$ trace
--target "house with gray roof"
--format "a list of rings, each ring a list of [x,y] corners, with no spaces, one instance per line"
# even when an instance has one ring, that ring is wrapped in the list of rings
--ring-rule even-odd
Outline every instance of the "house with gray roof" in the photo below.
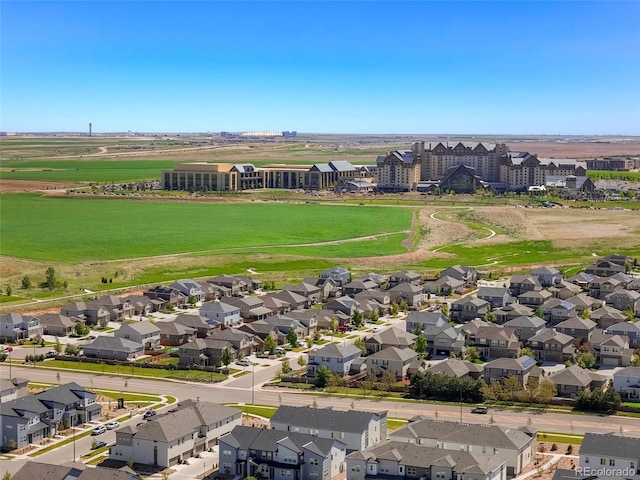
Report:
[[[533,291],[524,292],[517,296],[518,302],[531,307],[536,308],[543,304],[544,302],[553,297],[553,294],[547,290],[531,290]]]
[[[359,306],[359,302],[353,298],[349,296],[342,296],[327,303],[323,306],[324,309],[333,311],[334,312],[341,312],[345,315],[351,317],[355,314],[355,312],[360,310]]]
[[[545,318],[551,325],[555,325],[567,319],[573,315],[577,315],[578,309],[575,304],[572,303],[567,300],[563,300],[556,298],[550,298],[541,305],[540,308]]]
[[[304,309],[309,307],[309,303],[308,299],[304,296],[296,292],[289,290],[284,290],[277,293],[272,293],[271,296],[279,299],[288,303],[290,307],[290,310]]]
[[[131,304],[132,308],[132,314],[135,315],[146,316],[151,313],[159,311],[163,308],[164,302],[160,300],[150,298],[146,296],[142,295],[131,295],[124,298]]]
[[[28,380],[14,377],[15,378],[8,379],[0,378],[0,398],[4,401],[10,401],[23,396],[28,395]]]
[[[557,324],[555,328],[558,332],[568,335],[574,338],[574,344],[577,348],[582,343],[587,342],[591,334],[597,326],[595,322],[589,319],[573,316],[566,320]]]
[[[419,327],[423,332],[429,326],[434,326],[438,327],[446,325],[448,323],[446,317],[439,311],[434,312],[418,311],[411,311],[407,313],[406,322],[406,328],[407,332],[415,333]]]
[[[504,327],[509,327],[514,329],[520,341],[527,341],[545,327],[546,323],[544,319],[536,316],[519,316],[504,323]]]
[[[528,342],[528,346],[533,352],[537,361],[558,363],[565,362],[573,358],[576,352],[575,346],[573,342],[573,337],[552,329],[545,328],[541,330],[535,335],[531,337]]]
[[[198,338],[205,338],[211,334],[215,327],[208,322],[206,318],[198,314],[188,314],[184,313],[176,316],[173,322],[195,329]]]
[[[562,299],[567,299],[584,291],[579,285],[572,283],[564,279],[562,282],[554,286],[547,288],[552,293],[554,297]]]
[[[563,279],[562,273],[558,270],[552,267],[543,266],[543,267],[538,268],[531,271],[531,276],[537,278],[540,284],[544,287],[550,287],[559,284]]]
[[[182,279],[184,280],[179,280],[170,285],[169,287],[179,291],[181,293],[189,300],[189,297],[193,297],[197,303],[205,300],[204,295],[201,284],[191,279]]]
[[[624,282],[620,279],[613,277],[615,276],[606,277],[602,277],[594,276],[592,280],[589,283],[588,287],[590,296],[597,299],[605,299],[606,296],[616,290],[617,288],[622,287]]]
[[[129,425],[116,429],[116,444],[109,449],[109,459],[127,462],[130,458],[137,464],[156,466],[166,468],[193,457],[217,444],[219,438],[242,424],[242,412],[237,409],[209,402],[189,399],[177,404],[173,412],[153,417],[145,423],[137,426]]]
[[[547,378],[556,385],[558,396],[574,398],[581,392],[587,390],[592,390],[594,387],[594,380],[599,384],[603,383],[598,374],[594,373],[575,364],[551,373]]]
[[[504,357],[513,358],[517,356],[520,350],[521,344],[515,330],[511,327],[483,322],[478,322],[474,321],[463,325],[460,329],[465,336],[467,345],[476,347],[481,356],[485,358],[497,358]]]
[[[637,480],[640,476],[638,473],[640,465],[640,438],[626,436],[616,433],[597,434],[588,432],[584,437],[583,442],[580,448],[580,456],[579,465],[583,473],[588,472],[592,474],[604,468],[606,468],[629,472],[629,475],[621,474],[617,477],[632,478]],[[630,475],[631,470],[636,475]]]
[[[625,266],[611,261],[605,260],[600,260],[584,270],[585,273],[595,276],[606,277],[614,275],[620,272],[625,273]]]
[[[310,284],[302,282],[301,283],[290,285],[285,285],[283,288],[284,291],[288,291],[293,292],[306,298],[306,300],[304,308],[309,308],[321,301],[321,289],[314,284]]]
[[[43,335],[44,330],[37,317],[27,315],[23,315],[16,313],[9,313],[4,315],[0,316],[0,338],[4,338],[8,341],[15,341],[23,339],[32,339],[39,338]]]
[[[445,450],[440,448],[390,440],[361,452],[354,452],[346,457],[347,480],[384,479],[409,478],[451,480],[506,480],[507,469],[503,458],[491,454],[471,453],[464,451]]]
[[[526,386],[530,374],[532,370],[536,365],[536,361],[528,356],[522,356],[518,358],[499,358],[489,362],[484,365],[484,378],[487,383],[495,381],[502,381],[511,376],[518,378],[523,386]]]
[[[407,378],[410,365],[417,360],[417,355],[412,349],[402,349],[395,347],[390,347],[379,351],[365,358],[365,362],[368,371],[373,372],[376,376],[381,376],[386,372],[393,372],[399,381]]]
[[[389,283],[392,285],[397,285],[403,283],[409,283],[417,285],[421,282],[421,275],[415,272],[408,270],[403,270],[398,272],[394,273],[389,276]]]
[[[210,338],[227,341],[232,345],[236,352],[239,358],[250,355],[255,351],[262,347],[263,343],[259,337],[237,329],[231,328],[219,329],[214,331]]]
[[[511,277],[509,281],[509,290],[512,296],[516,297],[524,293],[529,292],[538,291],[542,290],[542,286],[537,278],[531,275],[518,275],[516,274]]]
[[[422,286],[408,282],[402,282],[393,287],[388,290],[391,300],[399,304],[404,301],[410,307],[415,307],[421,305],[427,296],[424,294]]]
[[[579,293],[581,294],[573,295],[566,299],[566,301],[575,305],[576,307],[576,311],[581,314],[585,309],[588,311],[602,307],[602,301],[594,298],[584,293]]]
[[[219,469],[221,473],[242,478],[253,476],[271,480],[300,479],[332,479],[343,470],[346,453],[346,445],[337,438],[323,438],[307,434],[241,426],[237,426],[230,432],[219,439]]]
[[[605,335],[605,337],[600,343],[592,342],[592,349],[595,354],[596,360],[600,365],[615,366],[620,366],[624,367],[629,366],[633,355],[633,350],[629,346],[629,337],[618,335]]]
[[[168,304],[178,307],[181,305],[186,304],[188,295],[187,297],[180,291],[174,288],[166,286],[155,286],[142,293],[144,295],[152,299],[160,300]]]
[[[414,444],[451,451],[463,451],[475,454],[489,454],[505,462],[508,476],[517,475],[532,461],[535,454],[535,437],[516,429],[495,425],[468,424],[452,421],[434,420],[419,417],[405,426],[393,431],[389,436],[390,440]]]
[[[242,318],[240,314],[241,308],[237,306],[226,303],[217,301],[213,302],[207,302],[202,305],[199,310],[199,314],[203,317],[207,319],[209,324],[216,326],[223,325],[228,327],[238,324],[242,322]]]
[[[158,350],[161,346],[160,329],[156,324],[149,321],[141,321],[133,323],[123,323],[114,333],[114,337],[130,340],[142,344],[145,350]]]
[[[57,336],[67,336],[73,334],[75,325],[80,320],[76,318],[71,318],[61,314],[49,313],[38,315],[38,319],[43,328],[43,333],[45,334]]]
[[[264,319],[263,322],[277,328],[282,334],[286,336],[291,328],[294,331],[299,339],[301,339],[313,332],[309,332],[309,329],[301,322],[291,317],[284,315],[273,315]]]
[[[223,352],[228,349],[231,354],[231,362],[237,358],[237,352],[231,343],[226,340],[210,338],[197,338],[191,342],[184,344],[179,347],[179,364],[185,366],[221,367],[223,364],[222,360]]]
[[[144,345],[134,341],[118,337],[105,336],[98,336],[95,340],[88,344],[82,346],[83,354],[87,357],[114,360],[129,361],[136,358],[144,353]]]
[[[367,354],[371,354],[392,346],[399,348],[412,348],[415,343],[416,336],[412,333],[401,330],[397,328],[391,327],[366,337],[364,342]]]
[[[605,333],[611,335],[619,335],[628,338],[629,346],[634,349],[640,348],[640,322],[621,321],[610,326],[605,329]]]
[[[494,309],[491,311],[496,318],[496,323],[502,324],[512,319],[516,318],[520,316],[532,316],[536,313],[534,309],[528,306],[517,303],[513,303],[503,307]]]
[[[346,445],[347,453],[365,449],[387,439],[387,411],[369,412],[354,410],[336,410],[332,408],[316,408],[308,406],[295,406],[281,405],[270,420],[271,428],[275,430],[301,433],[313,435],[322,438],[333,438],[338,439]]]
[[[627,367],[616,371],[613,375],[613,387],[621,396],[622,400],[637,402],[640,400],[640,367]]]
[[[357,279],[348,283],[343,286],[343,295],[354,295],[361,292],[369,290],[379,290],[379,284],[371,280],[366,279],[362,280]]]
[[[489,310],[489,302],[470,295],[461,298],[452,302],[450,306],[450,319],[459,323],[467,322],[476,318],[482,318]]]
[[[160,343],[164,346],[178,346],[193,341],[197,336],[197,329],[190,327],[171,321],[164,321],[162,322],[156,322],[156,326],[160,329]]]
[[[351,276],[351,272],[341,267],[336,266],[323,271],[319,274],[319,278],[324,279],[332,279],[339,288],[345,285],[350,282]]]
[[[613,307],[606,305],[594,311],[590,314],[592,320],[596,322],[597,326],[602,329],[606,329],[611,326],[612,326],[621,322],[625,322],[628,318],[621,311]]]
[[[348,344],[342,345],[330,343],[320,348],[312,350],[308,354],[307,372],[309,376],[315,377],[319,369],[324,366],[332,372],[342,376],[349,374],[353,362],[361,356],[361,350],[353,344]]]
[[[141,477],[136,474],[126,466],[120,469],[116,469],[98,466],[90,467],[81,463],[59,465],[55,465],[29,460],[10,478],[13,480],[31,480],[35,479],[58,480],[141,480]]]
[[[109,321],[118,321],[126,318],[130,318],[133,314],[134,310],[133,306],[129,300],[120,298],[113,295],[108,295],[97,298],[87,304],[87,311],[91,311],[93,308],[102,307],[108,311],[110,316]]]
[[[96,403],[95,394],[72,382],[67,384],[51,388],[38,394],[23,396],[0,404],[0,437],[2,449],[10,449],[11,443],[15,442],[15,448],[21,448],[31,443],[35,443],[54,433],[58,424],[63,421],[75,425],[95,420],[101,417],[101,405]]]
[[[633,312],[636,302],[640,301],[640,292],[632,290],[628,290],[619,287],[604,297],[607,304],[622,311],[630,308]]]
[[[483,286],[478,289],[477,297],[490,303],[491,307],[494,308],[503,307],[512,303],[516,303],[516,299],[511,295],[509,290],[505,287],[491,287]]]
[[[454,278],[463,282],[465,287],[468,287],[476,284],[480,276],[479,272],[473,267],[469,266],[455,265],[456,266],[449,267],[445,269],[440,272],[439,277],[441,278],[446,276]]]
[[[442,276],[434,281],[427,281],[422,284],[424,293],[439,295],[444,295],[448,296],[454,293],[461,293],[464,291],[465,285],[463,281],[450,276]]]
[[[440,374],[452,377],[462,378],[468,376],[477,380],[483,374],[484,370],[483,366],[469,361],[451,358],[448,358],[440,362],[427,368],[427,372],[435,374]]]

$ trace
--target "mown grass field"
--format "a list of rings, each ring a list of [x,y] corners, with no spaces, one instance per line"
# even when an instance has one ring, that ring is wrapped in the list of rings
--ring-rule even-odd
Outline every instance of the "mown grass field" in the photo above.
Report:
[[[314,204],[287,204],[247,203],[241,204],[161,202],[148,201],[47,198],[34,194],[10,194],[2,196],[0,206],[0,228],[2,232],[2,253],[9,256],[42,261],[78,262],[90,260],[112,260],[191,252],[201,253],[282,252],[283,247],[401,232],[410,228],[412,213],[411,209],[393,209],[374,207],[329,206]],[[304,252],[309,256],[361,256],[363,244],[366,255],[375,250],[382,254],[399,251],[403,235],[394,235],[390,240],[384,237],[373,247],[367,241],[341,244],[339,255],[335,245],[326,245]]]

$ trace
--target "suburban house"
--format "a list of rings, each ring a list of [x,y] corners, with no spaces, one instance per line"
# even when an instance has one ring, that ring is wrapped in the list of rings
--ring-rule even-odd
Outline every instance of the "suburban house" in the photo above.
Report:
[[[502,324],[512,319],[516,318],[520,316],[533,316],[535,312],[533,308],[517,303],[513,303],[503,307],[491,310],[491,312],[496,318],[496,323]]]
[[[587,342],[592,333],[597,326],[595,322],[591,320],[573,316],[566,320],[557,324],[555,327],[556,331],[570,336],[574,338],[574,344],[577,348],[582,343]]]
[[[337,321],[339,326],[347,325],[351,321],[351,317],[339,311],[333,311],[325,309],[318,309],[314,308],[309,310],[296,310],[288,312],[286,316],[290,317],[300,322],[311,332],[315,332],[315,330],[330,330],[334,319]]]
[[[426,371],[433,374],[441,374],[450,377],[455,377],[460,378],[468,376],[477,380],[483,374],[484,370],[483,366],[469,361],[449,358],[429,367]]]
[[[537,278],[542,287],[549,287],[560,284],[564,278],[560,271],[554,268],[545,266],[540,268],[535,269],[530,272],[533,277]]]
[[[321,272],[318,278],[325,279],[331,279],[339,288],[345,285],[350,282],[351,277],[351,273],[347,270],[341,267],[333,267],[328,269]]]
[[[343,471],[346,452],[346,445],[338,439],[327,439],[307,434],[240,426],[235,426],[232,431],[219,439],[219,472],[240,477],[255,476],[267,480],[294,479],[316,479],[329,480]]]
[[[539,332],[544,328],[546,323],[544,319],[536,316],[519,316],[504,323],[505,327],[513,328],[521,341],[526,341]]]
[[[528,346],[534,353],[537,361],[559,363],[568,361],[574,356],[576,351],[573,337],[552,329],[545,328],[529,339]]]
[[[221,297],[220,302],[240,308],[240,314],[242,318],[248,321],[261,320],[272,314],[271,310],[264,306],[264,302],[260,297],[252,296],[245,297]]]
[[[428,343],[428,349],[435,355],[444,355],[448,356],[452,354],[462,357],[466,348],[465,343],[465,337],[461,329],[452,327],[448,324],[438,327],[428,326],[424,332]]]
[[[478,318],[482,318],[489,310],[490,303],[486,301],[473,296],[466,296],[451,303],[450,310],[450,319],[456,322],[463,323]]]
[[[364,342],[367,354],[371,354],[392,346],[399,348],[412,348],[415,343],[416,334],[408,332],[392,327],[393,328],[388,328],[365,338]]]
[[[480,355],[485,358],[495,358],[506,357],[513,358],[517,356],[520,350],[520,342],[515,330],[512,328],[500,325],[490,324],[479,325],[477,329],[473,327],[473,321],[462,326],[462,331],[466,336],[468,345],[476,347]]]
[[[588,286],[589,290],[589,295],[594,298],[599,299],[605,299],[607,295],[614,292],[617,288],[622,287],[623,281],[617,278],[611,277],[600,277],[594,276],[592,280],[590,281]]]
[[[331,343],[320,348],[310,351],[308,355],[307,371],[309,376],[315,377],[319,369],[324,366],[332,372],[343,376],[349,374],[353,361],[361,356],[361,350],[353,344],[345,345],[338,345]]]
[[[388,293],[392,301],[398,304],[405,302],[410,307],[416,307],[423,303],[426,296],[424,295],[422,286],[406,282],[405,283],[401,283],[389,289]]]
[[[82,347],[84,356],[89,357],[113,360],[128,361],[136,358],[140,355],[144,354],[144,346],[140,343],[130,340],[118,337],[104,336],[98,336],[94,341]]]
[[[517,296],[518,302],[525,305],[529,306],[533,308],[537,308],[546,302],[549,298],[554,298],[552,293],[547,290],[533,290],[531,291],[525,292]]]
[[[254,341],[255,336],[243,331],[235,329],[226,329],[222,330],[215,330],[211,337],[212,338],[218,340],[223,340],[231,343],[239,358],[250,355],[257,349],[258,345],[256,341]],[[262,345],[262,341],[258,339],[261,346]]]
[[[572,283],[567,280],[563,280],[561,283],[554,286],[547,288],[552,293],[554,297],[562,299],[567,299],[575,295],[580,294],[583,290],[579,285]]]
[[[221,286],[227,289],[225,296],[239,296],[243,293],[249,291],[249,286],[247,283],[243,282],[237,277],[224,274],[222,274],[215,277],[208,279],[207,282],[208,283],[215,286]]]
[[[318,278],[308,277],[303,279],[301,283],[306,284],[313,285],[319,288],[319,294],[320,302],[326,302],[330,298],[334,298],[339,297],[342,293],[341,287],[338,286],[335,281],[329,278]]]
[[[309,284],[301,282],[297,284],[291,285],[285,285],[283,288],[284,291],[288,291],[296,293],[306,298],[307,302],[304,308],[309,308],[314,305],[320,302],[321,298],[320,287],[313,284]]]
[[[164,301],[156,299],[152,299],[146,296],[142,295],[131,295],[124,298],[132,305],[132,315],[136,315],[145,316],[153,312],[156,312],[162,309],[164,305]]]
[[[272,294],[267,294],[262,296],[263,306],[270,310],[271,314],[285,314],[291,311],[291,304],[286,301],[276,297]]]
[[[205,300],[201,285],[193,280],[189,279],[179,280],[170,285],[169,287],[179,291],[181,293],[186,297],[188,302],[190,298],[195,300],[195,302],[201,302]]]
[[[381,376],[388,371],[394,373],[398,380],[402,380],[408,377],[408,370],[411,363],[417,360],[417,355],[413,350],[404,348],[402,349],[395,347],[389,347],[372,354],[365,358],[365,363],[369,372],[373,372],[377,376]]]
[[[535,454],[535,437],[520,430],[496,425],[468,424],[452,421],[434,420],[421,417],[410,419],[408,424],[391,432],[389,436],[390,440],[415,444],[450,451],[463,451],[474,454],[489,455],[499,458],[506,463],[507,474],[510,476],[517,475],[532,461]]]
[[[301,339],[313,332],[309,332],[309,329],[304,326],[300,321],[290,317],[282,315],[273,315],[264,319],[263,322],[277,328],[282,334],[286,336],[291,328],[295,332],[298,339]]]
[[[298,293],[288,290],[284,290],[278,293],[272,293],[271,296],[280,300],[289,303],[289,310],[297,310],[302,309],[309,308],[310,305],[308,299],[304,296]]]
[[[90,325],[104,327],[112,320],[113,316],[118,314],[120,312],[111,313],[105,305],[92,302],[84,304],[84,308],[82,317],[87,325]],[[67,312],[62,312],[64,315],[71,315]]]
[[[201,316],[198,314],[178,314],[173,322],[195,329],[198,338],[205,338],[211,334],[215,327],[209,323],[206,318]]]
[[[130,340],[143,345],[145,350],[156,350],[161,347],[160,328],[154,323],[147,321],[142,321],[134,323],[123,323],[114,333],[114,337]]]
[[[424,293],[439,295],[450,295],[453,293],[461,293],[464,289],[465,285],[463,281],[449,276],[442,276],[436,280],[424,282],[422,286]]]
[[[202,305],[199,310],[199,314],[203,317],[206,318],[211,325],[233,326],[242,322],[242,318],[240,314],[241,308],[237,306],[217,301],[215,302],[207,302]]]
[[[531,275],[513,275],[509,281],[509,290],[512,296],[517,297],[524,293],[542,290],[542,286],[537,278]]]
[[[512,375],[519,379],[522,385],[526,386],[530,374],[536,364],[535,360],[527,356],[522,356],[518,358],[499,358],[489,362],[484,365],[484,378],[487,383],[495,381],[502,381]]]
[[[161,322],[157,322],[156,325],[160,330],[160,343],[164,346],[178,346],[192,341],[197,337],[195,328],[190,327],[171,321],[165,321]]]
[[[555,325],[567,319],[571,316],[577,315],[578,310],[576,305],[566,300],[562,300],[557,298],[551,298],[544,303],[540,308],[545,318],[550,324]]]
[[[282,345],[287,342],[286,335],[280,332],[278,328],[261,320],[240,325],[238,328],[240,330],[256,336],[261,339],[263,343],[267,336],[273,337],[277,345]]]
[[[593,275],[583,272],[579,272],[574,275],[567,278],[566,281],[581,287],[581,290],[588,291],[588,287],[589,283],[593,280]]]
[[[577,313],[582,314],[585,309],[589,312],[594,309],[600,308],[603,302],[583,293],[579,293],[581,294],[573,295],[566,299],[566,301],[575,305]]]
[[[23,339],[30,339],[40,338],[44,332],[44,328],[36,317],[28,315],[23,315],[16,313],[9,313],[4,315],[0,316],[0,338],[4,338],[7,341],[15,341]]]
[[[187,297],[183,293],[176,289],[171,287],[163,286],[157,286],[149,289],[142,294],[152,299],[158,299],[163,301],[174,306],[175,307],[179,307],[187,302]]]
[[[446,276],[454,278],[463,282],[465,287],[468,287],[476,284],[478,279],[480,278],[480,274],[474,267],[458,265],[454,265],[456,266],[449,267],[440,272],[439,278],[441,278]]]
[[[2,441],[1,448],[5,450],[24,447],[30,443],[34,443],[47,438],[50,433],[54,435],[57,425],[61,422],[76,425],[96,420],[101,417],[101,406],[96,401],[95,394],[73,382],[46,390],[38,394],[22,396],[13,400],[5,401],[0,404],[0,437]]]
[[[605,335],[605,338],[600,342],[592,342],[592,349],[595,355],[597,361],[600,365],[615,366],[620,366],[625,367],[629,365],[633,356],[633,349],[629,348],[629,337],[618,335]]]
[[[627,318],[621,311],[615,308],[606,305],[596,310],[592,311],[590,315],[592,320],[596,323],[599,328],[604,329],[621,322],[625,322]]]
[[[225,340],[219,340],[211,338],[197,338],[193,341],[179,346],[179,364],[185,366],[206,366],[221,367],[223,364],[222,360],[223,352],[228,349],[231,354],[231,361],[237,359],[237,354],[231,343]]]
[[[503,307],[517,301],[510,293],[506,287],[491,287],[483,286],[478,289],[477,298],[487,301],[491,306],[493,308]]]
[[[16,399],[16,398],[25,396],[29,394],[28,385],[28,380],[14,377],[15,378],[8,379],[0,378],[0,398],[5,402]]]
[[[628,308],[634,311],[634,306],[640,299],[640,292],[632,290],[628,290],[621,288],[616,288],[615,290],[604,297],[607,304],[622,311],[628,309]]]
[[[579,465],[582,472],[592,475],[605,468],[629,472],[629,475],[615,475],[617,477],[632,478],[636,479],[640,477],[638,473],[640,465],[640,438],[634,437],[629,437],[616,433],[599,434],[587,432],[584,437],[583,442],[580,448],[580,454]],[[633,471],[635,475],[630,475]]]
[[[440,312],[411,311],[407,314],[406,321],[406,328],[407,332],[415,333],[419,328],[422,332],[429,326],[441,327],[448,324],[446,317]]]
[[[387,439],[387,411],[373,412],[368,412],[353,410],[335,410],[331,408],[316,408],[308,406],[292,406],[280,405],[270,420],[271,429],[281,431],[303,433],[329,439],[337,439],[345,444],[347,453],[365,449]]]
[[[389,281],[390,285],[398,285],[402,283],[408,283],[416,285],[419,285],[421,281],[421,275],[412,271],[408,270],[404,270],[394,273],[389,276]]]
[[[242,412],[237,409],[208,402],[188,399],[177,404],[172,412],[154,417],[145,423],[123,427],[116,430],[116,444],[109,449],[109,459],[127,462],[130,458],[137,464],[169,467],[194,456],[216,445],[220,437],[242,424]]]
[[[376,290],[379,288],[379,284],[371,280],[354,280],[343,286],[343,295],[354,295],[361,292],[371,290]]]
[[[129,300],[120,298],[112,295],[109,295],[100,297],[87,304],[88,309],[94,306],[102,306],[110,313],[110,321],[119,321],[125,318],[130,318],[134,312],[133,306]]]
[[[584,272],[588,274],[593,276],[608,277],[616,274],[617,273],[625,273],[625,266],[606,260],[600,260],[594,264],[584,270]]]
[[[640,348],[640,322],[635,322],[623,321],[612,325],[605,329],[605,333],[611,335],[619,335],[628,338],[629,342],[629,346],[634,349]]]
[[[472,453],[464,451],[455,451],[403,442],[393,441],[388,441],[361,452],[354,452],[347,456],[346,480],[385,479],[413,478],[420,479],[459,480],[506,480],[506,471],[505,460],[495,455]]]
[[[37,317],[43,329],[43,334],[58,336],[67,336],[73,334],[75,330],[74,329],[76,322],[80,320],[78,318],[73,319],[62,314],[47,313],[39,315]]]
[[[547,378],[556,385],[558,396],[575,398],[581,391],[594,389],[604,383],[601,376],[575,364],[552,373]]]
[[[638,402],[640,399],[640,367],[627,367],[616,371],[613,375],[613,387],[621,396],[624,401],[631,401]]]

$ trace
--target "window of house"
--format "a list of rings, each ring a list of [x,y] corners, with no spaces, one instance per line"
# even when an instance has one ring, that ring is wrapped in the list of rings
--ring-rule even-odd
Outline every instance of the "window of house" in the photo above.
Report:
[[[407,466],[406,469],[406,474],[409,476],[413,476],[417,475],[417,469],[414,467]]]

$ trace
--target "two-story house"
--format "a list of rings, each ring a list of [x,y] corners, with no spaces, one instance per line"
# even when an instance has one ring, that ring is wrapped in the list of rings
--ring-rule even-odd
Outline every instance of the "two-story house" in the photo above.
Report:
[[[109,321],[120,321],[126,318],[131,318],[134,312],[134,308],[131,302],[125,298],[123,299],[113,295],[105,295],[107,296],[100,297],[87,304],[87,310],[91,310],[91,308],[102,307],[108,311],[110,316]]]
[[[638,402],[640,399],[640,367],[627,367],[616,371],[613,375],[613,387],[620,395],[623,400],[626,401]]]
[[[239,358],[250,355],[258,349],[259,344],[262,345],[262,341],[254,335],[248,333],[237,329],[227,328],[229,329],[218,329],[213,332],[210,338],[226,341],[232,344]]]
[[[132,461],[137,464],[148,465],[167,468],[196,455],[216,445],[219,438],[242,424],[242,412],[237,409],[209,402],[188,399],[176,405],[172,412],[154,417],[145,423],[136,426],[130,425],[116,429],[116,443],[109,450],[109,459],[123,462]]]
[[[574,344],[577,348],[581,344],[587,342],[591,334],[597,326],[595,322],[589,319],[582,318],[574,316],[566,320],[557,324],[555,327],[556,331],[570,336],[574,338]]]
[[[82,348],[84,356],[92,358],[98,358],[108,360],[130,361],[144,354],[144,345],[134,341],[119,337],[113,337],[104,335],[98,337],[88,344],[85,344]]]
[[[319,274],[319,278],[324,279],[332,279],[339,288],[345,285],[350,282],[351,276],[351,272],[341,267],[333,267],[323,271]]]
[[[523,386],[527,385],[527,382],[532,370],[536,365],[536,361],[528,356],[522,356],[518,358],[499,358],[489,362],[484,365],[484,380],[488,383],[495,381],[502,381],[511,376],[518,378]]]
[[[164,321],[162,322],[157,322],[156,325],[160,330],[160,343],[164,346],[178,346],[193,341],[197,336],[197,329],[190,327],[171,321]]]
[[[441,327],[448,323],[446,317],[439,311],[435,312],[415,311],[411,311],[407,314],[406,321],[406,328],[407,332],[414,333],[418,331],[424,331],[429,326]]]
[[[465,287],[465,285],[463,281],[450,276],[442,276],[436,280],[424,282],[422,286],[424,293],[439,295],[450,295],[454,293],[459,293],[463,291]]]
[[[393,286],[398,285],[402,283],[408,283],[416,285],[419,285],[421,281],[421,277],[418,273],[408,270],[404,270],[394,273],[389,276],[389,284]]]
[[[619,310],[610,306],[605,306],[593,311],[590,315],[592,320],[597,323],[598,328],[605,329],[611,326],[627,320],[627,317]]]
[[[509,281],[509,291],[513,297],[517,297],[524,293],[542,290],[542,286],[537,278],[531,275],[513,275]]]
[[[271,429],[281,431],[303,433],[329,439],[337,439],[345,444],[347,453],[362,450],[386,440],[387,436],[387,411],[369,412],[354,410],[337,410],[330,408],[315,408],[308,406],[296,406],[280,405],[270,420]]]
[[[285,285],[282,290],[293,292],[306,298],[307,302],[304,308],[309,308],[314,305],[321,301],[321,290],[318,286],[301,282],[301,283],[290,285]]]
[[[579,466],[582,474],[591,475],[598,475],[598,471],[607,470],[621,473],[617,475],[613,474],[607,477],[629,478],[637,480],[640,476],[638,472],[640,468],[640,438],[624,436],[617,433],[598,434],[587,432],[584,437],[580,450]]]
[[[149,289],[143,292],[143,295],[148,297],[152,299],[158,299],[163,301],[174,306],[174,307],[178,307],[186,303],[188,295],[185,295],[180,291],[174,288],[165,286],[157,286]]]
[[[504,323],[504,326],[514,329],[520,341],[527,341],[545,327],[546,321],[536,316],[519,316]]]
[[[500,325],[489,324],[481,325],[476,329],[471,327],[475,326],[471,322],[462,326],[462,331],[464,335],[465,333],[467,345],[476,347],[481,356],[487,358],[497,358],[506,357],[513,358],[517,356],[520,350],[520,341],[514,329]]]
[[[11,313],[0,316],[0,338],[4,338],[8,341],[14,341],[32,338],[32,339],[41,338],[44,332],[43,328],[39,321],[36,317],[28,315],[23,315],[16,313]]]
[[[236,426],[232,431],[219,439],[219,467],[220,473],[237,476],[242,479],[248,476],[260,477],[266,480],[305,479],[313,479],[330,480],[344,470],[346,451],[346,445],[338,439],[327,439],[307,434],[240,426]]]
[[[552,297],[553,299],[553,294],[547,290],[534,290],[525,292],[517,296],[518,302],[525,305],[535,308],[539,307]]]
[[[179,346],[179,364],[185,366],[204,366],[219,367],[223,366],[222,357],[225,350],[230,352],[232,361],[237,358],[237,352],[231,343],[225,340],[221,340],[210,338],[198,338],[193,341]]]
[[[556,298],[551,298],[542,305],[540,307],[546,321],[553,325],[554,325],[568,319],[571,316],[577,315],[577,306],[567,301]]]
[[[115,337],[126,339],[142,344],[145,350],[155,350],[161,348],[160,328],[154,323],[147,321],[142,321],[134,323],[123,323],[114,333]]]
[[[633,311],[635,305],[640,299],[640,292],[632,290],[628,290],[618,287],[612,292],[606,295],[604,298],[607,304],[612,306],[617,309],[623,311],[629,308]]]
[[[450,308],[450,319],[459,323],[467,322],[476,318],[482,318],[489,310],[490,302],[471,296],[466,296],[452,302]]]
[[[592,347],[595,352],[596,360],[600,365],[615,366],[621,366],[625,367],[629,365],[633,356],[633,349],[629,348],[629,341],[628,337],[619,335],[606,335],[604,340],[598,344],[593,343]]]
[[[605,329],[605,333],[611,335],[619,335],[628,338],[630,348],[635,349],[640,348],[640,322],[621,321],[610,326]]]
[[[344,345],[339,345],[331,343],[320,348],[315,349],[308,353],[308,358],[307,369],[308,375],[314,377],[321,367],[326,367],[332,372],[342,376],[349,374],[351,366],[355,359],[359,358],[362,352],[359,348],[352,344]]]
[[[413,307],[418,306],[423,303],[426,296],[424,295],[422,286],[408,282],[402,282],[393,287],[388,290],[391,300],[399,304],[404,301],[408,306]]]
[[[399,348],[412,348],[415,343],[416,336],[412,333],[391,327],[366,337],[364,341],[367,354],[371,354],[386,348],[393,346]]]
[[[215,328],[215,326],[210,324],[205,317],[198,314],[183,314],[176,315],[174,322],[181,325],[195,329],[198,338],[205,338],[211,334]]]
[[[605,299],[607,295],[608,295],[614,291],[623,284],[622,280],[612,277],[602,277],[594,276],[588,285],[589,291],[589,295],[594,298],[599,299]]]
[[[437,448],[447,451],[464,451],[470,453],[484,455],[491,455],[505,462],[508,475],[517,475],[532,461],[535,454],[535,438],[521,430],[495,425],[468,424],[451,421],[430,419],[418,417],[406,425],[392,432],[389,436],[390,440]]]
[[[372,354],[365,358],[365,362],[368,371],[373,372],[376,376],[381,376],[386,372],[393,372],[399,381],[407,378],[409,366],[413,362],[417,360],[417,355],[412,349],[402,349],[395,347],[389,347]]]
[[[558,363],[565,362],[574,357],[576,351],[572,336],[559,332],[553,329],[545,328],[529,339],[528,346],[534,353],[537,361],[546,362],[553,362]]]
[[[561,283],[564,278],[562,273],[558,270],[552,267],[544,266],[531,271],[531,276],[537,278],[540,284],[544,287],[550,287]]]
[[[242,323],[241,311],[240,307],[226,303],[216,301],[214,302],[209,302],[203,303],[199,310],[199,314],[203,317],[206,318],[211,325],[221,325],[227,327]]]
[[[205,296],[201,284],[191,279],[182,279],[184,280],[179,280],[170,285],[169,287],[179,291],[181,293],[187,298],[187,302],[191,298],[197,302],[201,302],[205,300]]]
[[[478,279],[480,278],[480,274],[474,267],[458,265],[454,265],[456,266],[449,267],[440,272],[439,278],[447,276],[454,278],[463,282],[465,287],[468,287],[476,284]]]
[[[571,366],[552,372],[547,378],[556,385],[558,396],[575,398],[581,392],[587,390],[591,390],[595,387],[594,382],[599,386],[604,382],[598,378],[598,374],[593,373],[575,364]]]

